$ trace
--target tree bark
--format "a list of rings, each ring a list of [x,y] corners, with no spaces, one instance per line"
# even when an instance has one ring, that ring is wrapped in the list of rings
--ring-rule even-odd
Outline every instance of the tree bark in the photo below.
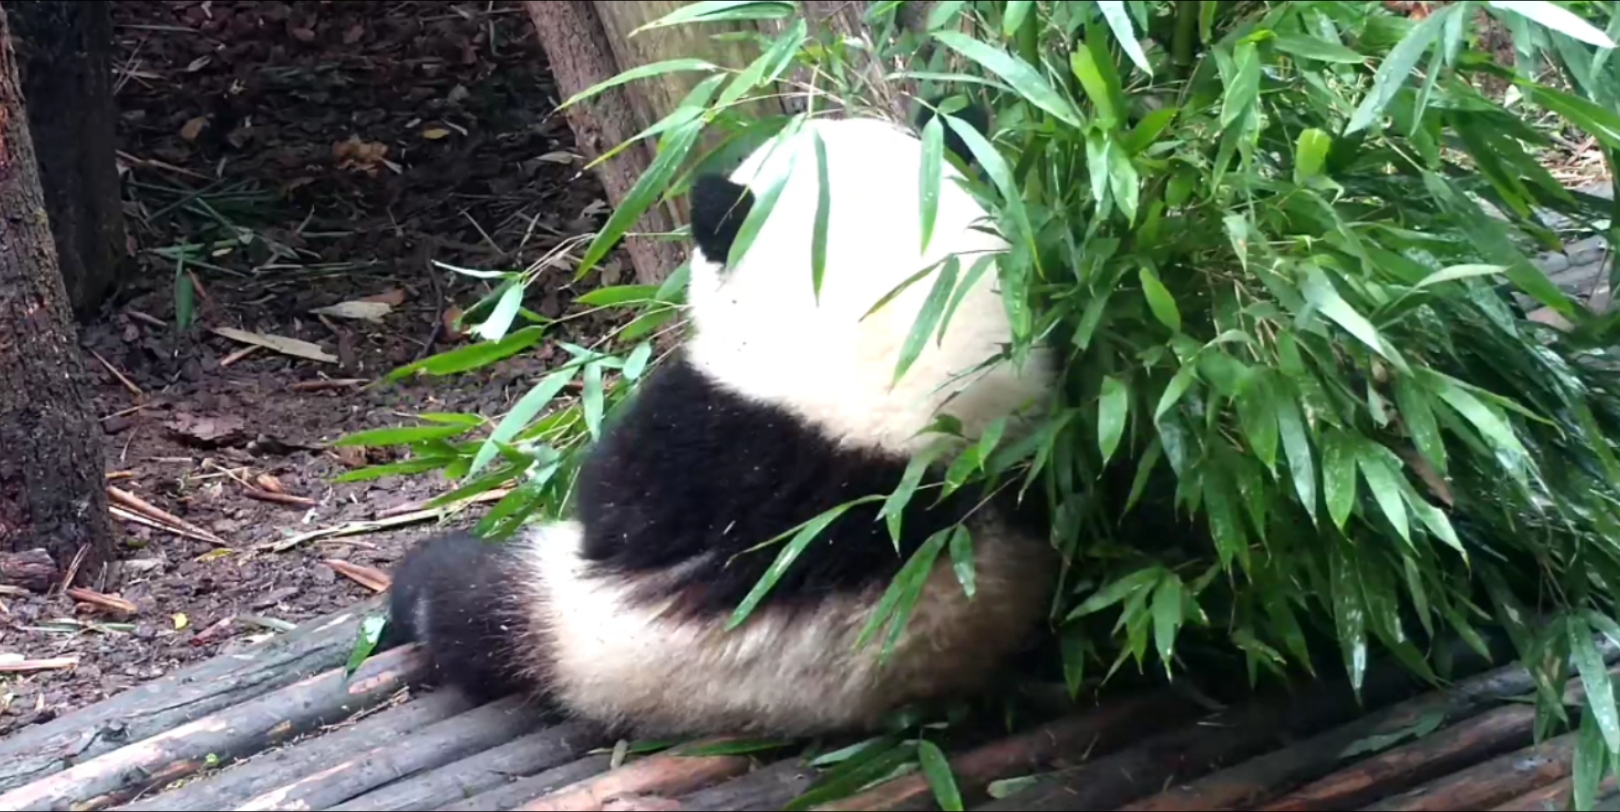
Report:
[[[103,484],[104,466],[99,433],[84,382],[85,372],[49,226],[5,12],[0,9],[0,550],[13,552],[44,547],[64,569],[82,546],[88,552],[78,571],[89,576],[113,556],[112,532]]]
[[[115,117],[111,78],[112,29],[107,0],[7,0],[35,152],[68,301],[81,317],[94,311],[111,288],[126,249],[116,162]]]

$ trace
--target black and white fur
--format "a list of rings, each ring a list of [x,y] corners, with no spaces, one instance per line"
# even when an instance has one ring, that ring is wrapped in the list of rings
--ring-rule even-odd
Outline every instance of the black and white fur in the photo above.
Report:
[[[900,704],[977,690],[1043,621],[1056,568],[1042,510],[966,489],[940,501],[937,489],[918,492],[904,516],[902,546],[897,555],[875,503],[854,507],[807,548],[742,627],[724,630],[732,611],[774,562],[779,547],[745,551],[844,501],[894,490],[912,456],[938,436],[924,433],[941,410],[960,419],[969,438],[996,419],[1043,406],[1053,384],[1051,359],[1041,355],[1017,369],[1009,361],[959,378],[1002,350],[1011,334],[992,270],[964,295],[941,342],[932,339],[904,377],[893,383],[896,359],[934,279],[929,275],[870,316],[869,309],[901,281],[952,252],[963,252],[964,274],[977,252],[1003,250],[1006,243],[982,227],[985,211],[944,172],[933,240],[922,253],[917,199],[922,147],[913,133],[877,119],[816,120],[774,150],[764,146],[729,177],[703,177],[693,186],[690,306],[696,334],[648,379],[588,457],[577,485],[576,519],[532,527],[505,543],[454,535],[427,543],[406,556],[394,577],[393,622],[430,649],[443,678],[483,697],[530,689],[572,714],[648,735],[805,734],[873,726]],[[927,536],[969,513],[978,584],[969,600],[942,554],[888,663],[878,663],[881,640],[857,650],[855,639],[893,576]],[[825,276],[818,303],[811,286],[811,243],[819,189],[811,130],[825,142],[831,197]],[[793,170],[770,217],[739,265],[722,264],[756,193],[789,167]]]

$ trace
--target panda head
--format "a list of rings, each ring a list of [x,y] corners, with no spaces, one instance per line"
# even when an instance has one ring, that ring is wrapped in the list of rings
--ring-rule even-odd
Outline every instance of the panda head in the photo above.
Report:
[[[1052,380],[1050,359],[1040,352],[1018,368],[1006,360],[985,368],[1012,340],[993,266],[963,293],[941,340],[932,335],[904,376],[895,381],[895,370],[910,331],[949,255],[958,255],[960,281],[980,256],[1007,249],[982,206],[956,182],[959,172],[943,161],[935,228],[926,250],[922,249],[919,195],[923,150],[920,139],[909,130],[881,119],[812,119],[793,134],[760,147],[728,177],[709,175],[694,180],[691,225],[694,241],[688,299],[695,333],[688,344],[688,360],[717,384],[746,399],[775,405],[810,423],[839,445],[906,456],[935,439],[923,434],[941,411],[960,420],[969,438],[994,420],[1042,405]],[[823,280],[818,298],[812,283],[812,248],[820,189],[815,135],[819,135],[825,154],[829,204]],[[787,176],[774,207],[740,261],[729,265],[726,258],[749,211],[777,179]],[[937,266],[875,312],[872,308],[908,279],[929,266]]]

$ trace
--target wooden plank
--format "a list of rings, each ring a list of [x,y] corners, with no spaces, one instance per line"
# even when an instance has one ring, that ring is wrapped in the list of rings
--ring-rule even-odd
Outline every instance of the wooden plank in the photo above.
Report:
[[[679,797],[681,808],[717,812],[775,812],[809,788],[820,772],[800,759],[788,759],[752,771],[734,779]]]
[[[1439,812],[1450,810],[1481,809],[1502,803],[1536,788],[1570,776],[1577,733],[1569,733],[1546,741],[1540,744],[1490,760],[1366,808],[1370,810],[1432,810]]]
[[[991,743],[949,760],[954,775],[967,803],[986,799],[985,788],[999,778],[1043,771],[1061,756],[1083,753],[1094,754],[1109,753],[1125,743],[1185,721],[1193,716],[1196,706],[1174,695],[1154,694],[1111,702],[1091,712],[1047,724],[1016,736]],[[849,811],[931,808],[934,795],[923,774],[914,772],[842,800],[820,806],[819,810]]]
[[[431,724],[450,718],[471,708],[473,703],[457,691],[435,691],[379,712],[333,732],[315,736],[281,749],[253,755],[247,760],[230,766],[215,775],[189,782],[177,788],[120,808],[129,812],[203,812],[233,807],[247,799],[286,783],[289,777],[305,775],[337,762],[353,753],[363,751],[377,742],[397,740]]]
[[[439,812],[505,812],[533,799],[577,783],[607,770],[611,762],[610,755],[600,754],[586,757],[478,794],[468,799],[441,807]]]
[[[600,812],[610,800],[622,796],[654,796],[671,797],[692,792],[747,772],[754,762],[749,757],[741,755],[683,756],[679,750],[672,750],[630,762],[618,768],[562,788],[517,807],[525,812]]]
[[[101,809],[121,803],[150,788],[162,786],[205,769],[210,760],[228,760],[262,750],[385,701],[398,690],[427,673],[428,658],[412,645],[373,656],[347,681],[342,669],[331,670],[107,753],[0,795],[0,809],[19,810],[71,808],[85,810]]]
[[[497,747],[470,755],[448,764],[384,786],[332,807],[331,812],[389,812],[393,810],[435,809],[499,787],[510,782],[514,776],[531,776],[578,759],[590,749],[604,744],[607,738],[598,726],[582,722],[567,722],[517,738]],[[538,791],[522,800],[542,794]]]
[[[361,619],[382,607],[381,597],[374,597],[239,652],[216,656],[37,726],[18,731],[0,740],[0,792],[8,791],[147,738],[341,665],[352,649]]]
[[[1333,772],[1344,760],[1342,754],[1355,743],[1375,737],[1395,735],[1437,715],[1450,725],[1474,716],[1505,699],[1533,690],[1532,674],[1517,664],[1474,676],[1442,692],[1426,694],[1185,785],[1179,786],[1122,808],[1131,812],[1170,812],[1174,810],[1215,810],[1254,807]],[[1605,652],[1610,662],[1620,655],[1620,648],[1610,645]]]
[[[515,696],[493,702],[431,725],[397,741],[386,742],[359,753],[350,754],[313,773],[302,776],[286,776],[283,784],[237,805],[237,810],[298,810],[325,809],[397,779],[426,770],[433,769],[506,742],[536,729],[544,719],[522,696]]]
[[[1513,703],[1451,725],[1418,740],[1382,751],[1308,784],[1260,807],[1266,810],[1305,810],[1359,807],[1487,759],[1534,744],[1535,706],[1525,703]],[[1578,705],[1584,698],[1584,685],[1578,679],[1567,682],[1563,695],[1564,702]],[[1620,665],[1610,668],[1610,676],[1620,674]]]
[[[1352,720],[1362,712],[1347,684],[1337,679],[1330,682],[1306,683],[1292,694],[1274,695],[1221,711],[1197,722],[1146,739],[1130,747],[1071,770],[1040,778],[1030,788],[979,807],[987,812],[1022,810],[1111,809],[1164,789],[1172,781],[1198,777],[1219,768],[1263,753],[1291,738]],[[1414,695],[1418,686],[1403,672],[1381,670],[1367,678],[1363,693],[1367,706],[1376,707]]]
[[[1494,808],[1495,812],[1561,812],[1571,808],[1572,802],[1573,782],[1572,778],[1564,778],[1530,791]],[[1599,786],[1596,800],[1601,801],[1615,797],[1617,786],[1615,777],[1612,771],[1605,775]]]

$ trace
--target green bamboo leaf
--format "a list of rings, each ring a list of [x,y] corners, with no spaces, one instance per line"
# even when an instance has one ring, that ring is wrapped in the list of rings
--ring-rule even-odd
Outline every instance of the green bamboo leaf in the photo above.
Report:
[[[1412,511],[1429,530],[1444,543],[1451,547],[1461,555],[1466,562],[1468,555],[1447,515],[1438,508],[1419,498],[1408,498],[1407,504]]]
[[[939,555],[953,529],[943,528],[930,536],[912,555],[893,579],[857,638],[855,646],[859,649],[867,645],[878,630],[888,623],[889,630],[879,657],[881,662],[891,655],[912,615],[922,591],[927,585]]]
[[[1528,0],[1487,0],[1487,5],[1521,15],[1547,28],[1600,48],[1611,49],[1616,47],[1616,43],[1604,32],[1574,13],[1552,2]]]
[[[398,445],[404,445],[439,439],[445,439],[463,434],[470,430],[471,426],[459,425],[443,426],[434,426],[393,427],[361,431],[346,435],[334,441],[332,446],[384,447]]]
[[[1447,5],[1436,10],[1412,29],[1389,53],[1374,75],[1372,88],[1355,111],[1345,129],[1346,135],[1360,131],[1373,123],[1382,113],[1414,71],[1419,60],[1435,41],[1451,13],[1456,13],[1457,5]]]
[[[1314,523],[1316,516],[1316,476],[1309,442],[1298,404],[1287,392],[1283,382],[1277,381],[1269,390],[1274,405],[1273,413],[1276,417],[1284,449],[1298,498]]]
[[[1343,529],[1355,505],[1356,493],[1356,456],[1354,446],[1341,431],[1330,431],[1323,436],[1323,488],[1331,519],[1338,528]]]
[[[1001,194],[1006,209],[1012,216],[1019,229],[1019,235],[1031,252],[1035,253],[1034,235],[1023,200],[1023,191],[1013,178],[1013,173],[1003,157],[988,140],[970,124],[953,116],[944,116],[947,123],[967,147]]]
[[[895,550],[899,551],[903,516],[904,511],[920,485],[923,476],[928,472],[929,468],[946,447],[942,445],[932,445],[912,458],[908,463],[899,484],[887,497],[879,513],[879,517],[885,519]]]
[[[353,482],[373,480],[387,476],[411,474],[420,473],[446,467],[455,457],[431,456],[410,459],[400,462],[370,466],[346,472],[333,478],[334,482]]]
[[[1150,588],[1161,576],[1163,571],[1161,567],[1145,567],[1115,580],[1093,594],[1065,618],[1066,623],[1107,608],[1128,598],[1142,590]]]
[[[778,0],[763,2],[759,0],[701,0],[680,7],[660,18],[634,29],[631,33],[632,37],[644,31],[693,22],[712,22],[732,20],[754,20],[777,19],[791,15],[798,9],[795,3]]]
[[[852,507],[866,500],[854,500],[825,511],[797,528],[791,540],[782,549],[772,564],[736,609],[727,623],[727,630],[733,629],[746,621],[757,605],[761,602],[794,562],[817,536]],[[771,543],[788,534],[784,534],[766,543]]]
[[[1135,165],[1127,152],[1116,143],[1107,152],[1109,165],[1108,172],[1110,193],[1129,223],[1134,223],[1138,205],[1140,180]]]
[[[1293,177],[1295,184],[1302,184],[1319,175],[1332,144],[1332,138],[1323,130],[1316,128],[1307,128],[1301,132],[1296,142],[1295,168]]]
[[[721,94],[716,103],[716,107],[728,107],[759,86],[771,84],[790,62],[808,33],[808,22],[802,17],[794,21],[793,25],[775,39],[769,47],[734,79]]]
[[[1307,300],[1329,318],[1370,348],[1404,370],[1405,364],[1399,355],[1385,343],[1376,328],[1360,313],[1340,296],[1321,268],[1313,264],[1305,266],[1305,278],[1302,290]]]
[[[727,268],[739,265],[773,211],[796,166],[799,153],[795,150],[789,154],[787,165],[776,175],[770,179],[770,184],[759,194],[738,229],[736,238],[728,251],[726,262]],[[778,136],[777,146],[782,149],[787,139],[796,133],[792,128],[786,128]]]
[[[1002,24],[1002,32],[1005,37],[1011,38],[1019,29],[1035,5],[1034,0],[1009,0],[1004,9]]]
[[[1537,84],[1527,84],[1522,87],[1527,99],[1567,119],[1595,137],[1610,149],[1620,149],[1620,114],[1582,98]]]
[[[601,363],[591,363],[584,366],[583,381],[583,388],[581,400],[583,414],[587,429],[593,439],[601,439],[601,425],[604,413],[604,393]]]
[[[1602,732],[1594,713],[1584,713],[1581,718],[1573,765],[1573,792],[1574,810],[1590,810],[1594,808],[1609,753],[1605,746]]]
[[[1010,85],[1023,99],[1076,128],[1083,127],[1083,121],[1078,112],[1068,100],[1058,93],[1038,70],[1022,59],[995,46],[959,32],[940,30],[931,34],[936,40],[995,74]]]
[[[1620,712],[1617,708],[1613,687],[1606,665],[1594,642],[1592,629],[1578,615],[1566,618],[1571,657],[1586,691],[1586,704],[1601,731],[1603,739],[1611,753],[1620,753]]]
[[[1097,112],[1099,123],[1105,129],[1113,130],[1120,122],[1118,102],[1121,96],[1112,62],[1105,51],[1099,47],[1100,41],[1094,42],[1088,41],[1087,46],[1076,48],[1070,55],[1071,71],[1079,81],[1083,90],[1092,102]]]
[[[1107,463],[1112,457],[1123,435],[1129,408],[1129,394],[1127,385],[1113,376],[1104,376],[1101,386],[1097,427],[1099,448],[1102,454],[1103,462]]]
[[[830,216],[830,184],[825,143],[818,130],[812,132],[817,165],[818,195],[813,231],[811,255],[813,292],[818,302],[825,271],[827,234]]]
[[[941,344],[957,308],[968,292],[974,289],[980,278],[995,262],[996,254],[982,254],[974,262],[966,276],[956,285],[936,332],[936,346]]]
[[[344,678],[347,681],[375,650],[388,623],[388,617],[383,614],[371,614],[362,620],[357,638],[345,665]]]
[[[926,740],[919,740],[918,745],[918,756],[921,769],[933,793],[937,804],[945,812],[963,812],[963,801],[948,760],[938,746]]]
[[[683,58],[662,61],[626,70],[609,79],[585,89],[571,96],[558,106],[557,110],[562,110],[611,88],[633,81],[678,72],[700,71],[709,72],[723,70],[719,66],[702,59]]]
[[[1427,461],[1434,466],[1437,472],[1444,475],[1447,469],[1447,457],[1436,419],[1427,396],[1408,376],[1398,376],[1394,382],[1394,393],[1402,421],[1415,446]]]
[[[635,381],[639,379],[649,362],[653,348],[650,342],[639,343],[626,360],[622,373],[624,378],[629,381]]]
[[[1401,494],[1399,462],[1389,450],[1371,440],[1361,439],[1357,446],[1357,460],[1362,473],[1376,502],[1404,541],[1411,543],[1409,520]]]
[[[418,372],[439,376],[452,374],[482,367],[522,351],[539,342],[544,333],[544,328],[539,326],[529,326],[514,332],[496,342],[481,342],[435,355],[395,369],[387,375],[387,381],[397,381]]]
[[[673,128],[660,139],[656,157],[615,209],[604,226],[591,243],[575,272],[574,281],[579,282],[595,266],[666,189],[668,183],[695,143],[704,123],[699,118]]]
[[[1339,43],[1307,35],[1277,33],[1270,41],[1273,47],[1280,51],[1297,57],[1324,62],[1346,64],[1361,64],[1367,62],[1367,57]]]
[[[1259,60],[1254,43],[1242,43],[1235,48],[1233,54],[1233,71],[1226,85],[1220,116],[1220,126],[1224,129],[1246,112],[1258,99],[1261,75]]]
[[[976,567],[974,557],[972,535],[965,525],[956,525],[950,537],[948,547],[952,562],[953,570],[967,597],[971,600],[976,595]]]
[[[1187,363],[1180,368],[1167,385],[1156,407],[1154,417],[1155,422],[1159,421],[1169,409],[1173,407],[1191,385],[1196,373],[1196,365],[1192,363]]]
[[[922,241],[921,250],[925,252],[931,239],[936,222],[941,181],[943,176],[943,124],[938,116],[932,116],[924,127],[922,135],[923,145],[923,156],[919,179],[919,188]]]
[[[1506,266],[1485,264],[1464,264],[1446,267],[1427,276],[1416,285],[1417,288],[1423,288],[1449,281],[1500,274],[1505,274],[1507,270]]]
[[[1264,375],[1256,375],[1249,379],[1242,392],[1234,399],[1240,425],[1256,458],[1274,472],[1279,438],[1279,424],[1276,412],[1276,399],[1271,392],[1270,379]]]
[[[508,443],[547,405],[551,402],[574,377],[577,369],[570,366],[546,376],[518,401],[497,426],[476,454],[467,475],[471,476],[480,472],[492,461],[499,451],[498,444]]]
[[[1077,698],[1084,684],[1085,666],[1088,645],[1083,626],[1073,625],[1062,630],[1060,642],[1061,656],[1063,665],[1065,684],[1071,699]]]
[[[1184,587],[1180,577],[1168,571],[1155,590],[1152,605],[1152,610],[1156,649],[1169,677],[1171,672],[1175,640],[1184,619],[1183,605]]]
[[[621,285],[596,288],[575,298],[576,303],[592,307],[600,307],[633,304],[657,300],[658,285]]]
[[[1152,77],[1153,72],[1133,29],[1125,4],[1122,0],[1100,0],[1097,4],[1110,28],[1124,51],[1143,72]]]
[[[1241,517],[1234,502],[1230,477],[1223,472],[1212,472],[1203,476],[1202,489],[1208,522],[1217,550],[1221,567],[1229,570],[1234,559],[1241,562],[1247,570],[1249,559],[1248,542]]]
[[[955,286],[960,264],[957,256],[953,255],[946,260],[903,345],[892,381],[898,382],[921,354],[928,338],[934,331]]]
[[[1335,550],[1332,556],[1332,576],[1331,591],[1336,631],[1353,689],[1359,696],[1363,684],[1367,665],[1367,652],[1366,613],[1353,565],[1346,561],[1341,551]]]
[[[1150,267],[1143,265],[1138,272],[1140,282],[1149,307],[1156,319],[1174,332],[1180,333],[1182,325],[1181,316],[1173,296]]]

